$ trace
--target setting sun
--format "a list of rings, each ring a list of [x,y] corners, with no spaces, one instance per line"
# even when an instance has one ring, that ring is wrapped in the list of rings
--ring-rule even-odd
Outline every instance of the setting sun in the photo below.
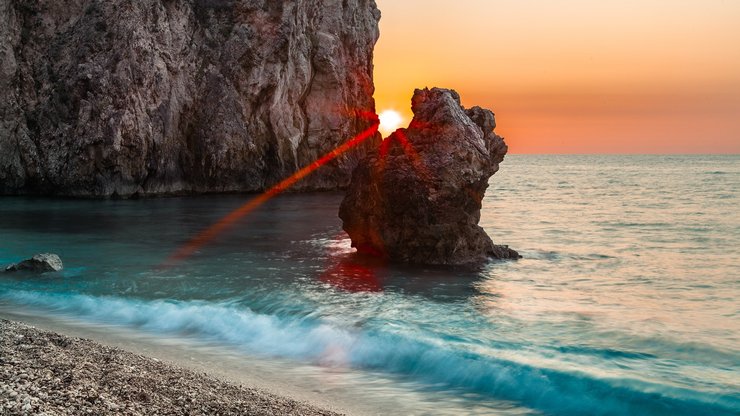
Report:
[[[395,110],[389,109],[380,112],[379,117],[380,123],[379,130],[384,137],[391,134],[400,127],[403,121],[403,118],[399,112]]]

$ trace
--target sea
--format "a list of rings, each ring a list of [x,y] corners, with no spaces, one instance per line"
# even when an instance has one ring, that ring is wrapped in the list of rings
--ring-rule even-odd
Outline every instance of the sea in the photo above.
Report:
[[[270,200],[179,263],[167,264],[167,259],[197,234],[255,196],[240,195],[124,200],[86,200],[0,197],[0,264],[8,264],[42,252],[59,253],[66,267],[62,272],[39,275],[0,274],[0,315],[47,322],[53,328],[70,328],[204,368],[229,378],[292,391],[294,395],[336,406],[338,410],[361,414],[450,415],[740,415],[740,156],[508,155],[491,182],[483,203],[481,224],[496,243],[509,245],[524,256],[519,261],[493,261],[473,267],[423,267],[391,264],[356,256],[337,216],[342,193],[287,193]]]

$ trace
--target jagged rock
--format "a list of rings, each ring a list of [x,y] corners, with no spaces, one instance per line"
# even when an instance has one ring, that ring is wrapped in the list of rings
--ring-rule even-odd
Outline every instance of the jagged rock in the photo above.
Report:
[[[339,216],[343,221],[343,227],[352,239],[352,244],[360,252],[384,256],[397,261],[427,264],[465,264],[483,261],[488,258],[519,258],[518,253],[505,246],[496,246],[479,225],[481,202],[490,178],[497,170],[507,151],[505,141],[493,132],[495,125],[494,113],[476,106],[466,111],[460,104],[460,97],[455,91],[436,88],[415,91],[412,101],[413,119],[407,129],[400,129],[384,140],[382,144],[357,166],[354,172],[350,186],[340,208]]]
[[[361,115],[374,112],[371,52],[378,37],[379,12],[373,0],[322,0],[300,1],[274,0],[66,0],[3,0],[0,7],[0,194],[38,194],[84,196],[122,196],[196,192],[261,191],[366,129],[374,121]],[[346,184],[362,150],[348,153],[297,184],[301,189],[332,189]]]
[[[61,271],[63,268],[63,264],[59,256],[55,254],[45,253],[37,254],[31,258],[9,266],[5,270],[6,272],[27,271],[38,273]]]

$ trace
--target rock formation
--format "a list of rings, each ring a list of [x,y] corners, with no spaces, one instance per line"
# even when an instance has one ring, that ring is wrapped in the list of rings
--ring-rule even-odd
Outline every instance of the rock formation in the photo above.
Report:
[[[0,194],[36,194],[86,196],[122,196],[198,192],[261,191],[364,130],[373,122],[362,115],[373,112],[372,51],[378,36],[379,12],[373,0],[117,0],[3,0],[0,9]],[[302,189],[332,189],[346,184],[362,150],[343,156],[297,184]]]
[[[459,95],[455,91],[435,88],[415,91],[412,101],[413,119],[407,129],[400,129],[387,138],[357,166],[339,213],[344,229],[352,239],[352,244],[360,252],[383,256],[402,262],[429,264],[466,264],[482,261],[488,258],[519,258],[519,254],[505,246],[495,246],[479,224],[481,203],[490,178],[497,170],[507,151],[505,141],[493,132],[495,125],[494,113],[476,106],[467,110],[461,106]]]
[[[42,254],[36,254],[31,258],[9,266],[5,270],[6,272],[27,271],[38,273],[57,271],[61,271],[63,268],[63,263],[57,254],[44,253]]]

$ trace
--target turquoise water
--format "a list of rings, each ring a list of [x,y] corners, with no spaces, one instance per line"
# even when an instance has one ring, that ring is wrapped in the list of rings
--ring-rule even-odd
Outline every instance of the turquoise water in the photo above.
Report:
[[[519,262],[492,262],[477,268],[428,268],[392,266],[355,257],[336,217],[340,194],[284,195],[266,204],[185,262],[169,269],[158,267],[181,243],[249,198],[236,196],[118,201],[94,201],[0,198],[0,264],[16,261],[36,252],[59,252],[67,267],[62,273],[30,278],[18,275],[0,276],[0,303],[6,308],[73,319],[78,325],[102,325],[110,331],[129,330],[234,350],[245,356],[340,370],[357,375],[334,382],[362,383],[372,397],[405,401],[419,413],[664,415],[740,414],[740,156],[509,156],[495,176],[486,197],[481,223],[497,243],[512,245],[525,256]]]

